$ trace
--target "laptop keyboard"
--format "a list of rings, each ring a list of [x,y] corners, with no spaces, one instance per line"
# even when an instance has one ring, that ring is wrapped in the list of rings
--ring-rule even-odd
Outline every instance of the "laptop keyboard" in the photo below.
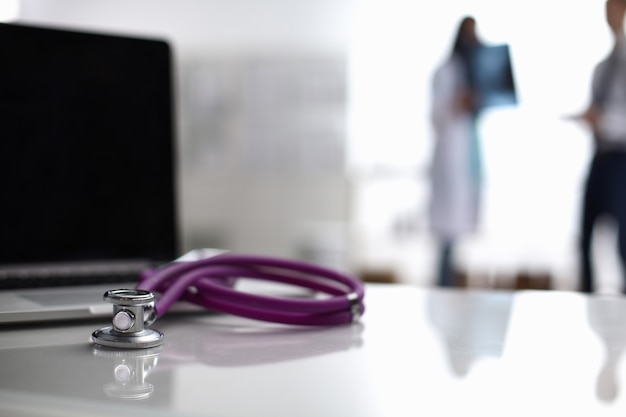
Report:
[[[138,273],[135,271],[100,271],[91,272],[77,271],[62,271],[30,273],[23,271],[0,271],[0,289],[12,289],[35,288],[90,285],[134,282],[138,281]]]

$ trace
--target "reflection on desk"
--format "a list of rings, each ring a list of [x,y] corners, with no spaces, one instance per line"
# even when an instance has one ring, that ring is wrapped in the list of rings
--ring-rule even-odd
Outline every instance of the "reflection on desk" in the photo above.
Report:
[[[479,413],[486,416],[579,413],[596,416],[625,414],[626,396],[619,385],[626,375],[621,359],[626,346],[626,298],[551,291],[487,291],[448,289],[427,289],[395,284],[369,284],[366,293],[367,310],[360,323],[345,326],[316,328],[277,325],[223,315],[197,314],[174,316],[160,320],[157,327],[166,334],[166,344],[160,349],[119,352],[95,347],[87,342],[91,331],[102,323],[59,324],[53,327],[3,328],[0,332],[0,415],[76,415],[293,416],[377,416],[456,415]]]

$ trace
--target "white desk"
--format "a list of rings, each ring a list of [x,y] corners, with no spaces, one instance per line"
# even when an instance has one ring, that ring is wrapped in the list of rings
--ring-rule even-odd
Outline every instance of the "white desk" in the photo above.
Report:
[[[367,286],[366,311],[360,324],[330,328],[294,328],[220,315],[172,316],[153,325],[166,334],[166,343],[160,353],[146,351],[103,354],[93,350],[88,338],[93,330],[107,323],[91,322],[56,326],[0,329],[0,416],[146,415],[153,416],[186,416],[351,417],[449,416],[456,415],[505,416],[626,415],[626,369],[620,358],[626,347],[626,297],[589,297],[576,293],[552,292],[466,292],[455,290],[429,290],[393,284]]]

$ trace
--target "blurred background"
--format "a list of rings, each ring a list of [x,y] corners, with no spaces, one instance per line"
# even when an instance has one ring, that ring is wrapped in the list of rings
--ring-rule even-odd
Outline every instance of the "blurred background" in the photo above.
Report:
[[[576,286],[579,201],[591,148],[590,132],[563,117],[582,110],[588,102],[592,68],[608,51],[612,42],[603,15],[603,0],[502,1],[480,0],[452,0],[444,2],[419,2],[406,0],[3,0],[0,4],[0,20],[164,38],[172,44],[176,65],[180,216],[183,250],[215,246],[235,251],[306,259],[352,272],[368,280],[433,285],[435,248],[427,224],[429,168],[433,138],[429,117],[431,78],[435,67],[447,56],[458,21],[467,13],[476,17],[478,33],[487,43],[509,43],[520,105],[489,111],[480,124],[486,169],[483,211],[479,233],[464,241],[457,260],[468,285],[495,287],[519,286],[520,277],[548,278],[552,289],[572,289]],[[620,280],[609,224],[599,231],[595,254],[600,259],[600,291],[612,291]]]

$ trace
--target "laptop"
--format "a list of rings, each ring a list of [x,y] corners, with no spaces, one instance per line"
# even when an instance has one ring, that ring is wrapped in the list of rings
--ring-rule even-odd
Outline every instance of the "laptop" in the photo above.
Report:
[[[111,305],[102,302],[105,289],[134,287],[142,269],[171,261],[179,255],[176,205],[174,115],[172,52],[167,40],[21,24],[0,24],[0,130],[0,223],[0,323],[11,323],[96,317],[110,315]]]

